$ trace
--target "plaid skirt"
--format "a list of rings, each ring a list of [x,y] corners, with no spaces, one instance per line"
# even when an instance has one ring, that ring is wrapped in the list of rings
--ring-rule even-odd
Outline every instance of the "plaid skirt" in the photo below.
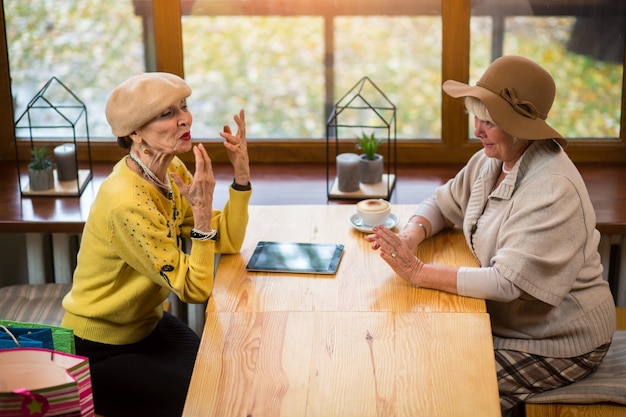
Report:
[[[497,376],[502,414],[503,417],[515,417],[524,415],[523,408],[523,402],[533,394],[564,386],[583,379],[598,367],[609,349],[611,341],[588,353],[570,358],[552,358],[521,352],[509,350],[495,350]]]

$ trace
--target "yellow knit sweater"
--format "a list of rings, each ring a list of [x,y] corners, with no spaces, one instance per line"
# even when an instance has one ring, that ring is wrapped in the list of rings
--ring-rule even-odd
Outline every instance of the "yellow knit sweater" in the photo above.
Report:
[[[212,227],[218,230],[219,239],[203,241],[194,240],[189,255],[182,250],[182,238],[189,237],[193,222],[191,209],[172,180],[174,204],[147,181],[129,169],[125,158],[116,164],[110,176],[102,183],[91,209],[83,233],[71,290],[64,299],[63,306],[66,310],[62,325],[73,329],[76,336],[97,342],[116,345],[134,343],[150,334],[162,316],[162,303],[172,291],[184,302],[197,303],[205,302],[211,294],[213,286],[215,253],[238,253],[243,242],[248,220],[248,207],[251,191],[236,191],[230,187],[229,200],[222,211],[213,210]],[[193,178],[180,159],[175,158],[168,170],[177,172],[188,184]]]

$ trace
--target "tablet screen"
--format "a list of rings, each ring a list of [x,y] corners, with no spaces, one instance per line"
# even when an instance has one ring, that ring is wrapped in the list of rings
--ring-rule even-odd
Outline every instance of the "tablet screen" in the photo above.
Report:
[[[282,272],[303,273],[328,274],[335,274],[344,249],[344,245],[340,244],[306,243],[281,242],[267,241],[260,241],[257,245],[248,263],[246,269],[250,271]]]

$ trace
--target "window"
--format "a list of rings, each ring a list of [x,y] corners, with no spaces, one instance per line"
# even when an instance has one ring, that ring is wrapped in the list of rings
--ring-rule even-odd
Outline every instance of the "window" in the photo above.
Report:
[[[104,114],[104,106],[112,88],[120,82],[134,74],[145,71],[145,49],[142,31],[142,19],[136,15],[132,0],[108,2],[97,0],[56,0],[41,2],[34,2],[18,0],[3,0],[4,7],[15,119],[23,113],[29,101],[46,83],[54,75],[86,104],[88,113],[90,136],[111,139],[111,133]],[[18,130],[17,135],[26,133]],[[57,132],[49,132],[51,136]]]
[[[555,79],[557,89],[555,101],[548,120],[553,127],[570,140],[578,140],[582,138],[618,140],[620,133],[621,104],[626,22],[624,15],[626,7],[615,2],[587,2],[588,6],[550,6],[548,1],[530,8],[527,0],[510,1],[508,8],[494,9],[481,8],[479,1],[474,0],[471,23],[471,82],[474,83],[491,61],[501,55],[521,55],[535,60],[547,69]]]
[[[299,12],[267,1],[269,9],[246,10],[247,5],[240,2],[224,2],[222,6],[209,7],[215,2],[196,1],[183,17],[183,43],[185,76],[195,93],[190,101],[195,113],[194,132],[201,137],[216,137],[221,123],[231,120],[231,115],[241,107],[246,109],[250,122],[248,133],[251,138],[282,139],[324,138],[328,110],[364,76],[368,76],[398,106],[398,139],[441,138],[441,16],[387,16],[385,10],[378,11],[382,15],[372,15],[371,2],[361,2],[347,11],[339,2],[318,1],[318,7],[302,10],[303,16],[290,15]],[[414,13],[421,12],[414,6]]]
[[[248,121],[247,133],[249,138],[323,138],[324,114],[324,23],[322,17],[226,16],[183,16],[183,44],[185,77],[194,92],[188,102],[194,115],[194,133],[195,137],[216,138],[224,123],[232,123],[232,115],[238,112],[241,108],[245,109]]]
[[[584,0],[576,1],[532,0],[481,1],[403,0],[247,0],[182,0],[175,2],[156,0],[49,0],[35,4],[18,0],[2,0],[15,119],[21,114],[30,98],[54,75],[87,104],[91,138],[106,143],[96,149],[95,160],[116,160],[119,151],[104,117],[104,106],[112,88],[131,75],[148,70],[168,71],[183,74],[194,91],[188,102],[194,114],[194,136],[216,151],[216,160],[225,159],[217,133],[241,107],[248,111],[248,137],[256,143],[253,161],[324,162],[325,124],[333,104],[363,76],[368,76],[397,107],[398,162],[463,162],[479,147],[461,103],[442,94],[441,82],[450,78],[474,83],[491,61],[502,54],[521,54],[541,62],[557,81],[557,98],[548,121],[572,141],[568,151],[575,160],[626,161],[626,133],[622,127],[624,49],[626,4],[620,0]],[[0,143],[0,158],[14,160],[10,117],[0,115],[5,137],[11,137],[11,144]]]

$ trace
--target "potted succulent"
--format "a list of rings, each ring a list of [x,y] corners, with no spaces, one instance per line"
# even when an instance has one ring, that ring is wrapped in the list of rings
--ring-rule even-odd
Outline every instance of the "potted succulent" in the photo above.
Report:
[[[49,157],[47,148],[42,146],[32,148],[31,153],[32,159],[28,166],[30,189],[33,191],[41,191],[48,190],[54,187],[53,163]]]
[[[359,162],[360,179],[361,183],[368,184],[374,184],[382,181],[383,169],[383,156],[376,152],[384,140],[376,138],[374,132],[369,135],[363,132],[360,137],[357,136],[356,147],[363,152],[360,156],[361,158]]]

